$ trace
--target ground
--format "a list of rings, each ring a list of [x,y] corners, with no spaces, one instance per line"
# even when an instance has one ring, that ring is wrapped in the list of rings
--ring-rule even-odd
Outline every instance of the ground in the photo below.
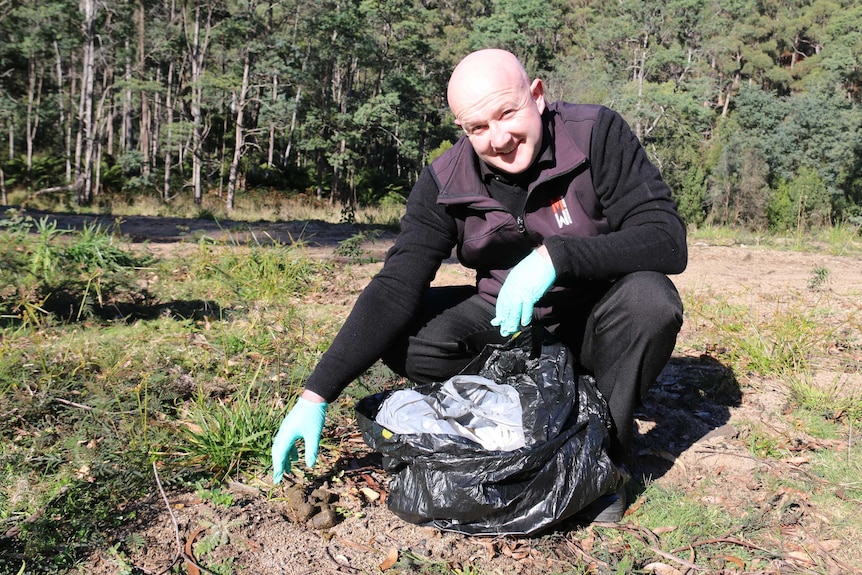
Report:
[[[322,461],[316,483],[280,487],[273,493],[265,478],[255,484],[226,484],[235,501],[229,508],[193,492],[160,491],[155,480],[152,495],[139,504],[138,520],[119,539],[133,533],[140,545],[121,556],[101,550],[95,551],[81,573],[119,573],[123,565],[134,565],[142,572],[161,573],[173,563],[186,563],[187,573],[199,573],[190,554],[206,539],[216,548],[199,563],[232,565],[234,572],[270,574],[374,573],[402,569],[413,560],[413,572],[430,572],[430,565],[448,565],[449,572],[523,574],[564,572],[573,565],[591,565],[600,573],[606,566],[593,546],[596,540],[590,529],[573,528],[530,539],[467,537],[409,524],[392,515],[385,506],[386,478],[375,455],[368,452],[354,426],[327,431],[343,445],[346,461]],[[621,529],[650,543],[658,534],[638,526],[639,494],[650,481],[728,510],[758,508],[767,514],[786,513],[780,523],[782,540],[773,544],[775,572],[851,573],[862,560],[856,540],[822,539],[819,529],[830,522],[830,510],[817,508],[809,493],[767,490],[759,477],[805,474],[805,456],[818,448],[848,449],[847,442],[829,445],[787,425],[788,387],[786,382],[732,373],[718,358],[721,354],[707,341],[698,349],[679,347],[637,416],[638,430],[633,511]],[[843,307],[858,318],[862,269],[860,258],[691,241],[689,268],[672,279],[687,301],[699,302],[700,294],[711,294],[765,314],[798,297],[812,299],[812,305],[827,292],[832,306]],[[124,218],[120,224],[123,234],[146,249],[161,255],[199,234],[291,241],[301,237],[318,257],[330,257],[338,242],[365,230],[357,226],[318,223],[242,224],[147,218]],[[850,348],[836,351],[836,361],[819,363],[815,379],[856,392],[862,388],[859,342]],[[752,455],[748,431],[756,421],[798,446],[798,457],[765,460]],[[684,573],[698,562],[694,541],[690,548],[657,554],[651,573]],[[380,265],[379,259],[392,242],[392,232],[382,232],[362,247],[379,262],[350,267],[366,282]],[[680,341],[698,341],[708,319],[696,309],[688,310]],[[440,272],[437,283],[461,283],[471,277],[452,260]],[[729,555],[724,570],[693,569],[689,572],[743,572]],[[830,270],[826,281],[813,290],[812,280],[820,269]],[[325,514],[312,516],[308,505],[338,511],[338,518]],[[343,471],[335,475],[325,473],[337,463]],[[72,217],[60,227],[81,223]],[[733,534],[715,534],[732,542]],[[355,296],[341,298],[348,307]]]

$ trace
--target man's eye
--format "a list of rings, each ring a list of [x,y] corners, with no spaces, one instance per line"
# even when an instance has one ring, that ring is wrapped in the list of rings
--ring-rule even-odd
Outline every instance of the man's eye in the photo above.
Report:
[[[469,135],[476,135],[482,133],[485,129],[486,126],[482,125],[478,125],[476,126],[472,126],[470,127],[466,130]]]

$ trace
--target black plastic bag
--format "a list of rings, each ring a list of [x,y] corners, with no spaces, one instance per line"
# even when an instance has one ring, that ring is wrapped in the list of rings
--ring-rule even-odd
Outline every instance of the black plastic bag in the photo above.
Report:
[[[406,521],[473,535],[531,535],[572,516],[602,495],[616,490],[623,482],[626,475],[611,462],[607,453],[610,420],[606,404],[589,376],[575,374],[572,353],[558,342],[545,342],[540,353],[510,343],[504,346],[489,346],[461,373],[479,375],[517,389],[521,401],[526,446],[513,451],[487,451],[471,440],[458,436],[423,433],[394,434],[374,421],[380,407],[391,391],[366,397],[356,404],[357,420],[364,439],[369,446],[382,454],[384,467],[391,475],[387,505],[392,512]],[[432,397],[443,383],[415,387],[415,391]]]

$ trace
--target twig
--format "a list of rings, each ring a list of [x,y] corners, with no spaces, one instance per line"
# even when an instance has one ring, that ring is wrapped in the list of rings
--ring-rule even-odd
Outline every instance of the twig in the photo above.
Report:
[[[94,408],[90,406],[82,404],[77,403],[63,399],[62,398],[54,397],[53,400],[63,404],[82,409],[89,410],[94,410]]]
[[[167,568],[166,568],[158,574],[160,575],[167,572],[175,565],[179,558],[183,556],[184,552],[180,536],[178,524],[160,480],[155,460],[152,465],[155,481],[168,511],[174,530],[177,549],[173,559]]]
[[[697,571],[706,571],[707,569],[673,554],[663,551],[657,547],[659,539],[657,535],[647,528],[637,525],[613,525],[612,527],[620,530],[627,531],[637,538],[653,552],[664,558],[675,562],[690,569]],[[656,543],[653,544],[647,541],[648,539]]]
[[[775,558],[780,558],[781,555],[752,543],[740,539],[729,537],[719,537],[696,541],[689,543],[684,547],[677,548],[670,551],[673,553],[677,553],[688,548],[719,543],[726,543],[748,548],[762,551],[770,555]]]
[[[125,411],[108,411],[92,407],[87,405],[74,402],[57,397],[53,397],[52,399],[57,402],[73,407],[86,410],[94,411],[98,411],[105,414],[112,415],[121,415],[132,414],[137,413],[133,410]]]
[[[589,564],[597,565],[606,570],[610,568],[609,564],[587,553],[577,541],[567,541],[567,543],[574,551],[578,555]]]
[[[216,574],[197,563],[193,556],[184,549],[180,535],[178,523],[170,505],[169,501],[162,486],[157,469],[155,460],[152,464],[155,481],[168,511],[174,530],[177,551],[172,561],[167,568],[157,574],[162,575],[171,569],[181,557],[190,567],[189,571],[191,574],[193,568],[197,569],[198,573],[203,572],[212,575]],[[198,532],[193,535],[197,536]]]

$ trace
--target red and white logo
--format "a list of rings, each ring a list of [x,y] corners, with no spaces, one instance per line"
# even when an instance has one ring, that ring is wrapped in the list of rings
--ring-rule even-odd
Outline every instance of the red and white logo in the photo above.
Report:
[[[564,198],[561,197],[554,201],[551,205],[556,221],[561,230],[566,225],[572,225],[572,220]]]

